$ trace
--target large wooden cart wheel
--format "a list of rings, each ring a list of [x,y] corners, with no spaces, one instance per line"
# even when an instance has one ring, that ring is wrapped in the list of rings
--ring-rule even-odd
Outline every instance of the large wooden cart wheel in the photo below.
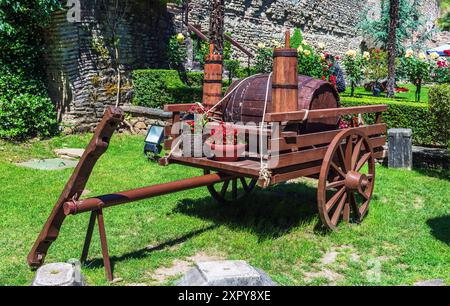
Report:
[[[321,169],[318,187],[318,208],[321,219],[324,225],[330,229],[335,230],[341,218],[347,222],[354,221],[360,223],[367,213],[374,187],[375,179],[375,161],[372,147],[364,133],[359,131],[350,129],[342,132],[337,135],[331,143],[325,155]]]
[[[213,198],[220,203],[224,203],[225,204],[234,202],[246,196],[255,188],[258,179],[248,179],[244,177],[237,177],[223,182],[212,185],[207,186],[208,190]],[[209,174],[212,172],[209,170],[204,170],[204,174]]]

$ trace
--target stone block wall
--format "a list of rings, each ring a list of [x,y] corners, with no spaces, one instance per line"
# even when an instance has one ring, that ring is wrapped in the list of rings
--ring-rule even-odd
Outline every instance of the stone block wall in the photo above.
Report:
[[[144,68],[163,68],[167,65],[165,55],[168,33],[172,32],[171,16],[167,12],[166,7],[159,1],[127,0],[121,0],[119,10],[115,10],[113,5],[114,1],[102,0],[91,1],[81,0],[81,22],[69,22],[67,18],[67,8],[55,12],[46,36],[46,47],[48,51],[45,56],[47,66],[48,88],[50,95],[56,106],[59,119],[62,123],[67,133],[90,131],[96,126],[103,114],[106,106],[115,104],[116,98],[118,74],[114,46],[111,42],[113,37],[112,28],[117,27],[118,45],[122,87],[121,98],[123,104],[131,101],[132,91],[130,72],[135,69]],[[62,0],[63,6],[68,1]]]

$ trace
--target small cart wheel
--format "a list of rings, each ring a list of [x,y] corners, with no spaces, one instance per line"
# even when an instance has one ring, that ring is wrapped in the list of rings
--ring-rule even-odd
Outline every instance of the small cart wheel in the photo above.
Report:
[[[374,187],[375,179],[375,161],[372,146],[364,133],[357,130],[350,129],[341,132],[335,137],[329,146],[324,158],[320,174],[318,186],[318,208],[320,217],[323,224],[330,229],[335,230],[341,218],[347,222],[354,221],[360,223],[367,214]]]
[[[249,194],[255,187],[258,179],[248,179],[244,177],[237,177],[232,179],[219,183],[212,185],[207,186],[208,190],[213,198],[220,203],[228,204],[239,200],[243,198]],[[212,172],[209,170],[204,170],[204,174],[206,175]]]

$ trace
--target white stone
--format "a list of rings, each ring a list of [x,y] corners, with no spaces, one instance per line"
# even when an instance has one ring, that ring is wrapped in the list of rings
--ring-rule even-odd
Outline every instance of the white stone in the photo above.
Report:
[[[55,154],[61,157],[62,157],[77,158],[75,159],[81,158],[84,153],[84,149],[66,148],[62,148],[64,149],[58,149],[54,150]]]
[[[209,261],[207,262],[198,262],[195,267],[188,272],[178,283],[179,286],[272,286],[277,285],[262,271],[254,268],[244,261]]]
[[[31,286],[83,286],[84,284],[83,278],[81,274],[79,263],[74,261],[73,263],[53,263],[45,265],[39,268],[36,273],[36,276]]]

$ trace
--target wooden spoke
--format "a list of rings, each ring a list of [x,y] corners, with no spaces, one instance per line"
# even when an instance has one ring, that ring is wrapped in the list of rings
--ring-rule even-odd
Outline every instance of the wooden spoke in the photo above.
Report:
[[[237,199],[237,191],[238,193],[237,186],[237,179],[233,179],[232,182],[232,199],[235,200]]]
[[[334,169],[335,170],[337,171],[339,175],[341,175],[342,178],[345,178],[346,176],[346,175],[335,163],[331,161],[330,163],[331,165]]]
[[[334,194],[334,195],[326,204],[326,209],[328,213],[334,206],[337,202],[342,196],[345,192],[346,191],[344,187]]]
[[[257,181],[256,179],[247,179],[243,177],[236,177],[221,183],[211,185],[207,187],[212,197],[217,201],[221,203],[231,203],[239,200],[247,195],[255,188]],[[212,172],[209,170],[204,170],[204,174],[209,174]]]
[[[375,178],[375,163],[373,155],[373,151],[368,139],[363,132],[353,129],[348,129],[340,132],[333,140],[330,144],[325,155],[319,177],[317,200],[319,213],[323,225],[335,231],[340,219],[346,222],[354,221],[358,222],[362,221],[367,212],[374,188]],[[360,172],[364,165],[368,165],[367,169],[362,173]]]
[[[339,203],[339,204],[334,212],[332,217],[331,219],[331,223],[336,226],[338,221],[339,221],[340,216],[344,206],[346,202],[347,197],[346,192],[343,197],[341,199]]]
[[[227,191],[230,181],[228,180],[224,182],[222,187],[221,190],[220,195],[223,197],[225,197],[225,195]]]
[[[352,156],[351,165],[351,169],[353,169],[353,171],[356,167],[356,164],[360,154],[362,145],[363,145],[364,138],[360,138],[356,145],[355,144],[354,150]]]
[[[359,161],[356,166],[354,170],[358,172],[359,171],[361,170],[364,165],[369,159],[372,155],[372,153],[370,152],[366,153],[365,153]]]
[[[345,181],[343,180],[339,180],[341,181],[337,181],[327,184],[327,190],[343,186],[345,183]]]

